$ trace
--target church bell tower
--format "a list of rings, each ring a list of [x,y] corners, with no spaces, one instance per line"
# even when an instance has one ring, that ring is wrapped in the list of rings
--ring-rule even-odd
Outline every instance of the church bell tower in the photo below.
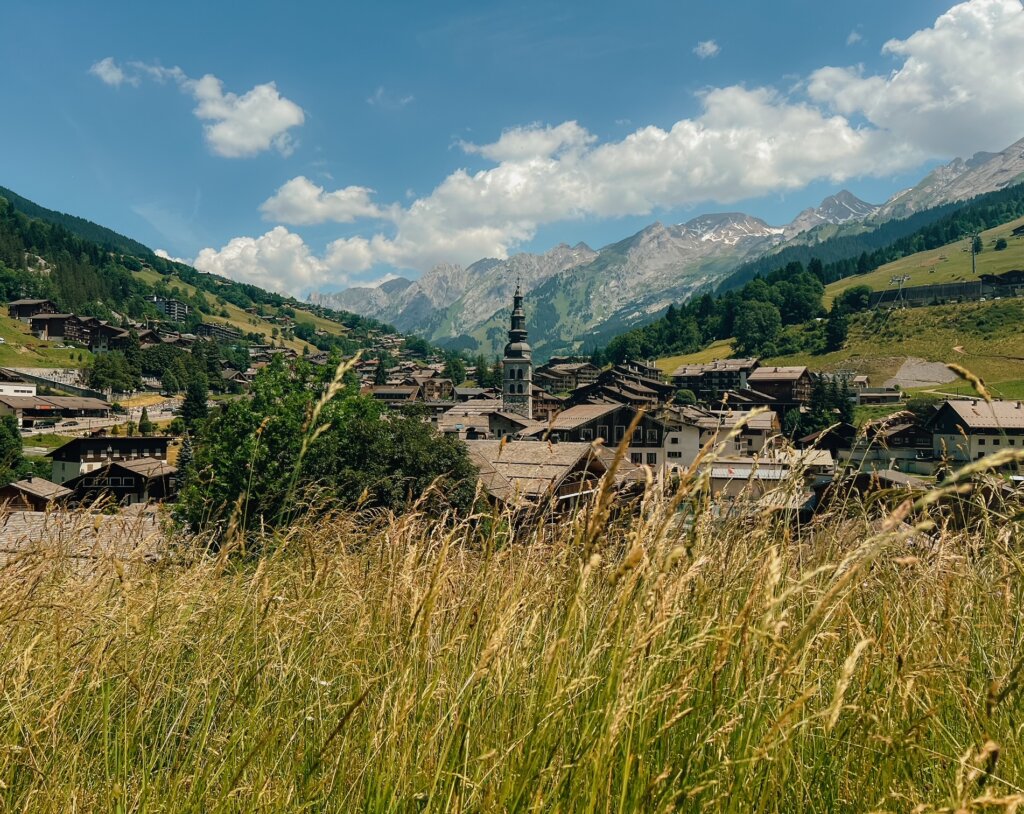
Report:
[[[504,411],[518,414],[532,420],[532,350],[527,341],[521,286],[518,280],[514,296],[508,340],[504,350],[503,368],[502,405]]]

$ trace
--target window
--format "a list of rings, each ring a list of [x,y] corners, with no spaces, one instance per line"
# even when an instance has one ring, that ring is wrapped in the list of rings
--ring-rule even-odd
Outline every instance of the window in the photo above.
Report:
[[[658,444],[658,430],[654,429],[652,430],[650,429],[646,431],[646,438],[648,444]]]
[[[632,464],[639,465],[642,463],[642,453],[630,453],[630,459]]]
[[[615,433],[614,442],[618,443],[622,441],[625,431],[625,425],[615,425]]]
[[[671,459],[678,459],[682,457],[682,453],[679,451],[669,451],[666,456]]]
[[[518,379],[523,379],[523,370],[524,369],[521,368],[517,369],[517,374],[516,374]]]
[[[606,441],[610,440],[608,425],[598,425],[598,437],[599,437]]]
[[[582,429],[580,434],[581,440],[586,441],[593,441],[593,431],[590,429]]]
[[[674,436],[669,439],[669,443],[675,445],[676,445],[680,442],[679,441],[678,437]]]
[[[647,464],[651,466],[657,465],[657,453],[650,453],[650,451],[647,455]]]
[[[979,438],[977,441],[978,446],[984,446],[986,442],[987,441],[983,438]]]

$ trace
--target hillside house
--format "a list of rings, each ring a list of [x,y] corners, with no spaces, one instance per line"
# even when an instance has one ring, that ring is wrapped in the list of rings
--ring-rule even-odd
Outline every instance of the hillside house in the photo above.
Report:
[[[52,460],[52,480],[62,485],[81,475],[92,472],[112,462],[124,462],[150,459],[166,463],[169,441],[168,437],[146,436],[105,436],[101,435],[75,439],[47,454]]]
[[[466,442],[470,460],[478,467],[480,483],[492,501],[503,506],[524,509],[544,509],[567,510],[593,495],[600,486],[601,479],[609,470],[614,454],[611,450],[595,449],[590,443],[544,443],[536,441],[513,441],[484,440]],[[621,485],[636,477],[635,468],[620,463],[621,468],[616,474],[616,482]]]
[[[614,448],[625,438],[626,432],[636,416],[637,410],[628,404],[611,403],[607,404],[584,404],[571,407],[557,415],[534,434],[558,443],[571,442],[591,443],[600,438],[607,447]],[[634,430],[627,449],[628,460],[635,465],[644,464],[657,471],[665,465],[666,457],[665,441],[668,430],[664,422],[645,412]]]
[[[948,459],[959,464],[976,460],[1004,449],[1019,449],[1024,447],[1024,404],[1020,401],[1002,400],[987,402],[981,399],[946,400],[938,409],[928,424],[932,434],[932,454],[936,460]]]
[[[50,313],[58,313],[58,306],[54,302],[48,299],[19,299],[8,302],[8,313],[11,318],[19,320],[23,322],[29,322],[30,318],[39,314]]]
[[[73,494],[72,490],[48,480],[30,475],[26,478],[0,487],[0,506],[7,511],[15,511],[19,510],[44,512],[66,503]]]
[[[750,389],[768,396],[781,407],[792,407],[810,402],[813,386],[813,377],[806,366],[790,366],[786,367],[769,366],[758,367],[746,377]]]
[[[88,343],[90,332],[89,322],[69,313],[39,313],[29,318],[30,329],[37,338],[44,341]]]
[[[416,402],[420,396],[420,387],[416,385],[375,385],[361,388],[361,393],[370,396],[375,400],[383,402],[389,407],[399,407],[405,404]]]
[[[594,383],[601,372],[599,368],[588,361],[580,361],[565,357],[554,357],[534,371],[534,382],[551,393],[567,393],[581,386]]]
[[[671,375],[671,380],[675,389],[690,389],[700,401],[707,401],[726,391],[746,388],[748,377],[758,366],[758,358],[721,359],[704,364],[691,364],[678,366]]]
[[[164,501],[174,496],[177,486],[176,480],[177,469],[165,462],[152,457],[108,462],[93,470],[84,473],[66,482],[65,487],[71,490],[77,503],[89,505],[108,499],[119,505],[127,505]]]

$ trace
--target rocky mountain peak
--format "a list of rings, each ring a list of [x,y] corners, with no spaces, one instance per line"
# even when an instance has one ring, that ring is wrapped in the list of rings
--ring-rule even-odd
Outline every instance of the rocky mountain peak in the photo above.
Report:
[[[866,220],[876,213],[879,208],[860,199],[844,188],[839,192],[825,198],[818,207],[814,207],[803,210],[793,221],[784,228],[787,239],[823,224],[841,224]]]

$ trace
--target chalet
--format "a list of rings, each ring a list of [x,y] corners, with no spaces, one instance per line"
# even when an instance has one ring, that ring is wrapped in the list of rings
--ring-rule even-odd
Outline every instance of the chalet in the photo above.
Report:
[[[221,376],[224,384],[231,388],[242,390],[248,389],[251,383],[251,381],[244,372],[229,368],[227,368],[221,371]]]
[[[706,401],[725,391],[746,388],[748,377],[758,366],[758,358],[738,358],[712,361],[706,364],[695,364],[683,365],[675,369],[671,375],[671,381],[676,389],[690,389],[700,401]]]
[[[532,418],[537,421],[547,421],[554,415],[565,409],[566,399],[545,390],[534,383],[531,385],[532,401]]]
[[[580,361],[565,357],[555,357],[535,370],[533,376],[533,381],[551,393],[560,393],[569,392],[581,386],[594,383],[600,373],[600,368],[587,361]]]
[[[26,478],[0,487],[0,505],[7,510],[46,511],[63,504],[73,495],[72,490],[43,478],[35,477],[30,475]]]
[[[768,395],[781,407],[790,407],[802,404],[807,404],[810,400],[813,387],[813,377],[806,366],[777,367],[758,367],[746,377],[750,389]]]
[[[947,400],[938,409],[929,424],[933,443],[932,452],[936,460],[947,459],[960,463],[976,460],[1004,449],[1019,449],[1024,447],[1024,405],[1021,401],[1001,400],[989,402],[979,399]]]
[[[558,414],[534,434],[555,442],[582,442],[591,443],[601,438],[608,447],[618,446],[623,440],[630,425],[636,416],[637,410],[628,404],[616,403],[575,405]],[[665,463],[665,438],[667,431],[665,423],[650,414],[645,413],[634,430],[626,451],[633,465],[645,464],[654,469],[661,469]]]
[[[805,436],[796,441],[796,446],[801,449],[816,448],[828,450],[834,458],[849,458],[853,449],[858,433],[857,427],[847,422],[839,422],[832,426]]]
[[[8,303],[8,312],[10,317],[25,322],[29,322],[30,318],[39,314],[48,313],[54,313],[58,312],[58,306],[52,301],[48,299],[18,299]]]
[[[769,441],[779,435],[781,428],[778,414],[771,410],[759,412],[743,410],[706,410],[703,417],[697,418],[694,422],[701,432],[700,439],[701,446],[711,441],[723,443],[731,432],[736,432],[727,450],[727,454],[751,455],[760,453],[769,445]]]
[[[640,376],[618,366],[600,374],[595,382],[575,388],[567,402],[573,405],[603,403],[628,404],[636,408],[652,409],[672,398],[674,394],[674,388],[665,382]]]
[[[688,468],[697,457],[702,445],[701,439],[702,433],[690,414],[685,410],[668,410],[659,417],[665,426],[664,447],[664,465],[667,472]]]
[[[455,393],[454,384],[451,379],[431,376],[413,376],[404,384],[419,384],[422,400],[429,402],[447,402],[455,400]]]
[[[103,353],[113,350],[123,349],[129,341],[131,335],[129,331],[109,323],[97,320],[90,328],[89,334],[85,340],[93,353]]]
[[[143,458],[106,462],[96,469],[84,473],[66,482],[65,486],[73,491],[76,502],[90,505],[107,498],[120,505],[127,505],[163,501],[173,496],[176,490],[177,469],[164,461],[153,458]]]
[[[94,436],[82,438],[77,438],[47,454],[52,460],[52,481],[63,484],[80,475],[92,472],[109,463],[151,459],[166,463],[169,439],[165,437],[127,436]]]
[[[716,458],[710,463],[709,484],[712,495],[727,500],[726,513],[735,510],[728,503],[745,503],[744,510],[760,513],[782,509],[808,513],[817,502],[817,494],[831,483],[835,470],[834,460],[828,450],[810,450],[774,449],[763,455]]]
[[[612,450],[594,448],[590,443],[544,443],[533,441],[478,440],[466,442],[471,461],[478,467],[480,483],[487,494],[497,504],[513,508],[570,509],[596,492],[604,475],[609,471],[614,455]],[[620,464],[620,470],[616,472],[616,482],[621,485],[637,475],[634,467]]]
[[[89,335],[89,327],[87,322],[73,314],[67,313],[38,313],[28,319],[32,333],[38,338],[45,341],[70,342],[88,343]]]
[[[641,378],[657,381],[663,381],[663,372],[652,362],[648,362],[632,360],[628,360],[614,367],[624,374],[637,376]]]
[[[361,392],[365,395],[369,395],[374,399],[385,403],[390,407],[396,407],[415,402],[419,399],[421,391],[419,385],[376,385],[362,388]]]
[[[489,400],[494,398],[499,395],[498,392],[490,388],[459,386],[453,388],[455,402],[462,402],[485,399]]]
[[[930,474],[933,469],[933,438],[931,430],[912,412],[902,411],[881,419],[866,422],[860,433],[855,434],[851,448],[848,453],[850,462],[854,467],[868,471],[894,470]]]
[[[489,437],[493,439],[512,439],[529,437],[542,427],[547,427],[546,423],[530,420],[516,413],[498,410],[487,414],[488,422]]]
[[[457,435],[461,438],[487,438],[491,437],[489,426],[489,415],[501,410],[502,406],[501,399],[478,399],[454,404],[437,418],[437,428],[441,433]]]

